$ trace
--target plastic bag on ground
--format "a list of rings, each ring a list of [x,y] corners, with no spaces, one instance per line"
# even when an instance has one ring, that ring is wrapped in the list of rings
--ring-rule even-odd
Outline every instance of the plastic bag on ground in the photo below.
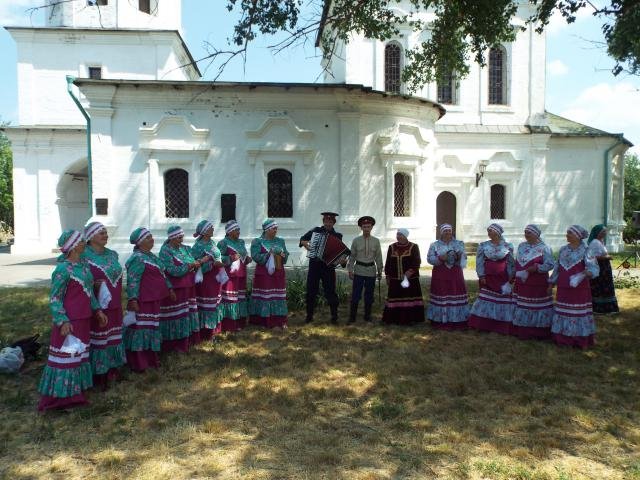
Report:
[[[0,372],[7,373],[15,373],[19,371],[24,362],[24,358],[23,353],[20,347],[6,347],[0,351]]]
[[[127,327],[133,325],[137,323],[136,317],[136,313],[133,311],[127,311],[124,316],[123,319],[123,326]]]
[[[98,294],[98,300],[102,309],[106,309],[109,305],[112,299],[112,296],[106,283],[107,282],[101,282]]]

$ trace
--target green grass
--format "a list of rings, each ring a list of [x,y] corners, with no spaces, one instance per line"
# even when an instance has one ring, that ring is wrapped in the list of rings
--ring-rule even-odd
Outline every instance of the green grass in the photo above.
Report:
[[[215,344],[200,345],[188,354],[163,355],[161,369],[138,375],[126,372],[122,380],[106,392],[90,392],[91,406],[66,413],[36,413],[37,387],[43,361],[27,364],[18,375],[0,375],[0,478],[116,478],[180,479],[195,478],[282,479],[371,479],[531,480],[640,479],[640,289],[628,289],[618,292],[622,313],[615,317],[597,317],[597,348],[583,351],[478,332],[433,332],[428,326],[383,328],[380,323],[330,326],[326,307],[320,308],[315,324],[304,326],[302,311],[292,312],[288,331],[247,330],[223,337]],[[0,289],[0,336],[3,341],[39,331],[48,336],[47,292],[43,289]],[[346,305],[343,301],[341,319],[346,320]],[[467,283],[475,296],[476,282]]]

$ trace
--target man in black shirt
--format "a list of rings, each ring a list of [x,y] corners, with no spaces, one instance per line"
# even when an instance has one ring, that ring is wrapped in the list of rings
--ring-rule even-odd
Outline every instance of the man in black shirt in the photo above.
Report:
[[[335,266],[328,266],[320,258],[310,258],[307,280],[307,287],[306,300],[307,310],[305,323],[309,323],[313,321],[313,317],[320,281],[322,281],[324,295],[330,308],[331,314],[331,322],[335,324],[338,319],[338,305],[339,301],[336,292],[336,279]],[[342,241],[342,234],[337,232],[333,228],[336,222],[337,213],[331,212],[322,212],[323,220],[323,226],[314,228],[301,237],[299,246],[309,250],[310,246],[309,243],[313,233],[327,234],[335,236]]]

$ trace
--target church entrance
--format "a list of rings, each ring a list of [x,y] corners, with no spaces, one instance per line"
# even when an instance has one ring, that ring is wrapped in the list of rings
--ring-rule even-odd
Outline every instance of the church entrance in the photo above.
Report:
[[[456,236],[456,198],[454,194],[445,190],[437,196],[436,203],[436,220],[437,224],[436,229],[436,238],[439,238],[438,226],[445,223],[451,224],[453,228],[453,235]]]
[[[59,212],[61,231],[68,229],[82,229],[89,218],[88,207],[88,165],[86,160],[82,160],[69,167],[59,180],[57,188],[57,203]]]

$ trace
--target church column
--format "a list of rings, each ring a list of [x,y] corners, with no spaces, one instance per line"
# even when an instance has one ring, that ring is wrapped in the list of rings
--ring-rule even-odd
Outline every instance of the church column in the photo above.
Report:
[[[534,135],[532,140],[531,157],[531,170],[530,174],[531,182],[531,212],[534,223],[539,225],[544,226],[548,223],[546,215],[545,206],[547,196],[546,187],[546,174],[547,155],[549,151],[547,145],[548,135]]]
[[[341,223],[353,223],[359,218],[360,196],[360,123],[361,115],[358,113],[337,113],[340,124],[339,145],[339,166],[338,170],[339,200],[339,211],[340,215],[339,219]]]

